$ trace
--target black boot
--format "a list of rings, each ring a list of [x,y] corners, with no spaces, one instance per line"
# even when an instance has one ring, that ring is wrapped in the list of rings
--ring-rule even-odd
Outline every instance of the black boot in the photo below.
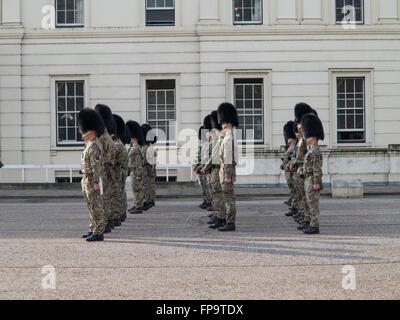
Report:
[[[212,218],[214,215],[212,213],[207,215],[209,216],[207,217]]]
[[[217,222],[217,218],[213,216],[207,223],[208,224],[210,224],[211,225],[216,223]]]
[[[111,229],[114,229],[115,225],[114,224],[114,220],[112,219],[108,221],[108,223]]]
[[[125,222],[127,216],[125,212],[121,217],[120,220],[121,222]]]
[[[216,223],[213,224],[209,226],[209,228],[214,229],[216,229],[224,226],[226,223],[225,219],[220,219],[218,217]]]
[[[135,206],[131,207],[131,208],[127,210],[129,212],[135,209]]]
[[[105,233],[110,233],[112,230],[110,226],[109,225],[108,223],[105,228],[104,234]]]
[[[206,209],[206,210],[211,212],[212,210],[213,212],[212,206],[213,205],[209,204]]]
[[[308,227],[308,228],[303,230],[304,233],[307,234],[319,234],[319,227],[310,227],[312,226]]]
[[[114,219],[113,223],[114,221],[114,226],[116,227],[121,226],[121,220],[119,219]]]
[[[147,211],[149,208],[150,210],[150,207],[148,203],[146,201],[143,205],[142,210]]]
[[[309,222],[304,221],[301,225],[296,228],[299,230],[304,230],[308,228],[309,228],[310,224],[309,226]]]
[[[155,206],[155,202],[154,201],[150,201],[152,202],[149,202],[149,208],[151,208]]]
[[[203,202],[199,205],[199,208],[204,209],[206,208],[207,204],[206,200],[204,198]]]
[[[137,207],[133,208],[133,210],[129,210],[129,213],[132,214],[141,214],[143,213],[142,208],[135,208]]]
[[[93,233],[94,232],[89,232],[86,234],[82,235],[82,238],[86,239],[86,238],[90,237]]]
[[[298,211],[293,210],[290,210],[289,212],[285,214],[285,215],[289,217],[289,216],[293,216],[298,213],[296,212]]]
[[[223,232],[228,231],[235,231],[236,228],[235,223],[228,223],[221,227],[216,230]]]
[[[86,241],[92,242],[97,241],[103,241],[104,239],[104,235],[102,234],[98,235],[94,234],[93,233],[90,237],[86,238]]]

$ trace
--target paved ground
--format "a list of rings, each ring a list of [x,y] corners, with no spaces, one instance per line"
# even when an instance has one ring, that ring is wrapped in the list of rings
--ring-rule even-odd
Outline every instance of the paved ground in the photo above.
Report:
[[[400,299],[400,197],[384,196],[376,198],[333,200],[326,197],[322,199],[321,235],[307,236],[296,230],[292,219],[283,216],[283,198],[256,198],[238,201],[238,230],[234,233],[222,233],[206,228],[206,213],[198,208],[199,199],[162,200],[146,214],[129,216],[125,224],[117,229],[103,243],[87,243],[79,237],[87,229],[88,217],[83,201],[50,199],[46,201],[30,199],[24,200],[1,199],[0,204],[0,299],[290,299]],[[42,268],[46,265],[53,265],[56,271],[56,290],[42,289]],[[356,290],[342,289],[342,267],[349,264],[355,268]]]

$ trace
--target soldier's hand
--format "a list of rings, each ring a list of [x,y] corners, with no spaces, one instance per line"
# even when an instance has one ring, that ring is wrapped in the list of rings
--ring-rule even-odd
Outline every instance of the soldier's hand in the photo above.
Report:
[[[313,187],[314,191],[319,191],[320,189],[320,185],[318,184],[314,184]]]
[[[225,180],[225,184],[229,184],[232,183],[232,179],[230,178],[226,178]]]
[[[96,191],[100,190],[100,184],[95,184],[94,187],[95,192]]]

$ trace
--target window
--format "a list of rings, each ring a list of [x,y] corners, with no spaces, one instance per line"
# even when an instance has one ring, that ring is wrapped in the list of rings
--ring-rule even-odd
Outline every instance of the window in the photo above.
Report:
[[[56,81],[56,101],[57,133],[57,145],[71,145],[84,144],[78,127],[77,117],[80,110],[84,109],[84,81]]]
[[[60,27],[83,26],[84,24],[84,0],[56,0],[56,26]]]
[[[336,0],[336,24],[364,24],[364,0]]]
[[[264,132],[263,130],[264,126],[263,101],[263,78],[259,79],[234,79],[234,99],[238,114],[239,120],[239,126],[242,131],[242,137],[241,142],[259,143],[263,143]]]
[[[146,0],[146,26],[175,26],[175,13],[174,0]]]
[[[262,0],[233,0],[233,18],[234,24],[262,24]]]
[[[365,142],[365,77],[355,78],[351,78],[340,77],[336,78],[337,84],[337,143],[344,143]]]
[[[159,143],[175,143],[176,129],[176,93],[175,80],[146,80],[147,102],[146,101],[147,108],[147,121],[149,125],[155,129],[162,131],[163,132],[156,132],[159,138]]]

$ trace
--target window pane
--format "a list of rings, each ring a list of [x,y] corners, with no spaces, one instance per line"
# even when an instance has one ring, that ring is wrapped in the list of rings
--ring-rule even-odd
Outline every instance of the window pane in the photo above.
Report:
[[[65,13],[64,11],[60,11],[58,12],[57,13],[57,23],[60,24],[65,24]]]
[[[59,142],[65,141],[66,139],[66,132],[64,128],[59,128],[58,133],[58,138]]]
[[[61,83],[57,83],[57,93],[59,97],[61,96],[65,96],[65,83],[63,82]]]
[[[73,98],[67,98],[67,111],[73,111],[71,112],[75,111],[75,99]]]
[[[70,127],[75,127],[75,114],[70,113],[68,114],[67,115],[67,126]]]
[[[243,99],[243,87],[244,89],[243,85],[237,85],[235,86],[236,88],[236,99]]]
[[[80,110],[84,109],[84,98],[76,98],[76,111],[82,111]]]
[[[155,0],[147,0],[147,7],[150,8],[154,8],[155,6]]]
[[[75,12],[73,11],[66,11],[66,23],[69,24],[73,24],[75,21]]]
[[[257,109],[262,109],[262,100],[254,100],[254,108]],[[260,112],[260,110],[256,111],[259,112]]]
[[[84,95],[83,88],[83,83],[76,83],[76,96],[82,96]]]
[[[253,97],[253,93],[252,86],[250,85],[246,85],[245,88],[245,99],[252,99]]]
[[[67,132],[68,134],[67,140],[70,141],[76,141],[75,130],[75,128],[69,128]]]
[[[65,10],[65,1],[67,0],[57,0],[57,10]]]
[[[165,92],[163,91],[157,91],[157,104],[165,104]]]
[[[174,7],[174,0],[166,0],[166,7]]]
[[[74,4],[74,0],[66,0],[66,9],[69,10],[73,10],[75,9]]]
[[[257,99],[261,99],[262,97],[262,86],[260,85],[255,85],[254,88],[254,98]]]
[[[156,0],[156,7],[160,7],[158,8],[162,7],[160,8],[164,7],[164,0]]]
[[[364,129],[363,124],[363,115],[357,115],[356,118],[356,128],[359,129]]]
[[[175,101],[174,96],[174,91],[169,91],[165,94],[167,95],[166,98],[167,99],[166,102],[168,104],[173,104],[175,103],[174,99]]]
[[[67,117],[66,113],[59,113],[58,116],[58,126],[61,127],[65,127],[67,124]]]
[[[59,98],[57,104],[57,110],[60,111],[66,111],[66,107],[65,98]]]

